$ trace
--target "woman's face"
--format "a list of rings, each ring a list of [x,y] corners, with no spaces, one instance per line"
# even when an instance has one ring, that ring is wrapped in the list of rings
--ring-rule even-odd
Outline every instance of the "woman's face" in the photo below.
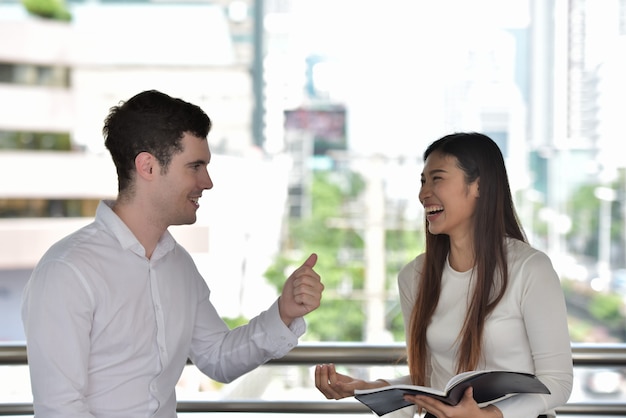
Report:
[[[421,187],[419,195],[420,201],[424,206],[429,232],[433,234],[445,234],[449,236],[451,241],[464,239],[473,235],[473,218],[476,206],[476,201],[479,195],[479,179],[470,184],[466,183],[465,174],[458,166],[458,161],[456,157],[436,151],[427,156],[421,178]]]

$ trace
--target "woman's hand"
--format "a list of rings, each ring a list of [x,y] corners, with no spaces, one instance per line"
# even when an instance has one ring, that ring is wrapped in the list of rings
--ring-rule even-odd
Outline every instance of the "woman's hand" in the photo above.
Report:
[[[316,366],[315,373],[315,387],[328,399],[341,399],[347,397],[353,396],[356,389],[368,389],[382,387],[389,384],[382,380],[371,382],[353,378],[349,376],[337,373],[334,364],[322,364]]]
[[[431,414],[439,418],[502,418],[502,413],[496,406],[490,405],[484,408],[480,408],[473,397],[473,390],[470,386],[465,392],[461,402],[455,406],[448,405],[431,397],[419,395],[417,396],[405,395],[405,400],[416,404],[419,408],[424,409]]]

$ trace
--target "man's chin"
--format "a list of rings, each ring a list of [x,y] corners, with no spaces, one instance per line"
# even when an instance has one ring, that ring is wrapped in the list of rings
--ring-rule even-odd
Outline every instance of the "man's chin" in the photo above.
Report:
[[[194,216],[191,218],[177,221],[171,224],[173,226],[191,225],[195,223],[198,217]]]

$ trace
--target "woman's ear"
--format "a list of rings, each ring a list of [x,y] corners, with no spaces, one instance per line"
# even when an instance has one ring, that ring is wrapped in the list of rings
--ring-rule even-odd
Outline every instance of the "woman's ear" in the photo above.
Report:
[[[157,168],[156,161],[153,155],[147,152],[140,152],[135,158],[135,166],[138,176],[145,179],[151,179]]]

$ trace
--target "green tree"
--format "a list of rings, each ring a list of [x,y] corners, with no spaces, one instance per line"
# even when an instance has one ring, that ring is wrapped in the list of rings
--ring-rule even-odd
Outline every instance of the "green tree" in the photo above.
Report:
[[[312,204],[311,216],[305,219],[291,219],[289,223],[289,238],[285,249],[266,273],[267,279],[277,287],[282,286],[285,275],[298,266],[309,253],[314,252],[319,255],[316,270],[322,274],[325,287],[322,307],[307,316],[308,330],[305,338],[310,340],[333,341],[363,341],[365,320],[362,293],[364,287],[365,275],[363,255],[364,243],[358,227],[352,225],[353,219],[349,214],[358,206],[366,184],[361,176],[354,172],[315,171],[310,191]],[[387,231],[386,237],[390,262],[387,267],[388,309],[386,323],[396,340],[404,340],[402,319],[397,300],[396,277],[400,266],[416,255],[419,242],[417,231]]]
[[[570,245],[577,253],[595,258],[599,257],[598,256],[599,223],[600,201],[596,195],[596,189],[601,186],[599,183],[590,183],[579,186],[573,193],[567,203],[568,213],[572,220],[571,224],[572,226],[567,236]],[[614,190],[618,191],[616,200],[611,203],[611,220],[610,233],[612,244],[622,246],[623,219],[621,215],[622,211],[622,203],[624,196],[619,191],[623,189],[624,179],[624,172],[622,171],[619,177],[613,184],[608,186]],[[625,260],[619,260],[622,264]]]
[[[71,15],[64,0],[21,0],[22,4],[29,13],[35,16],[52,20],[67,21],[71,21]]]

